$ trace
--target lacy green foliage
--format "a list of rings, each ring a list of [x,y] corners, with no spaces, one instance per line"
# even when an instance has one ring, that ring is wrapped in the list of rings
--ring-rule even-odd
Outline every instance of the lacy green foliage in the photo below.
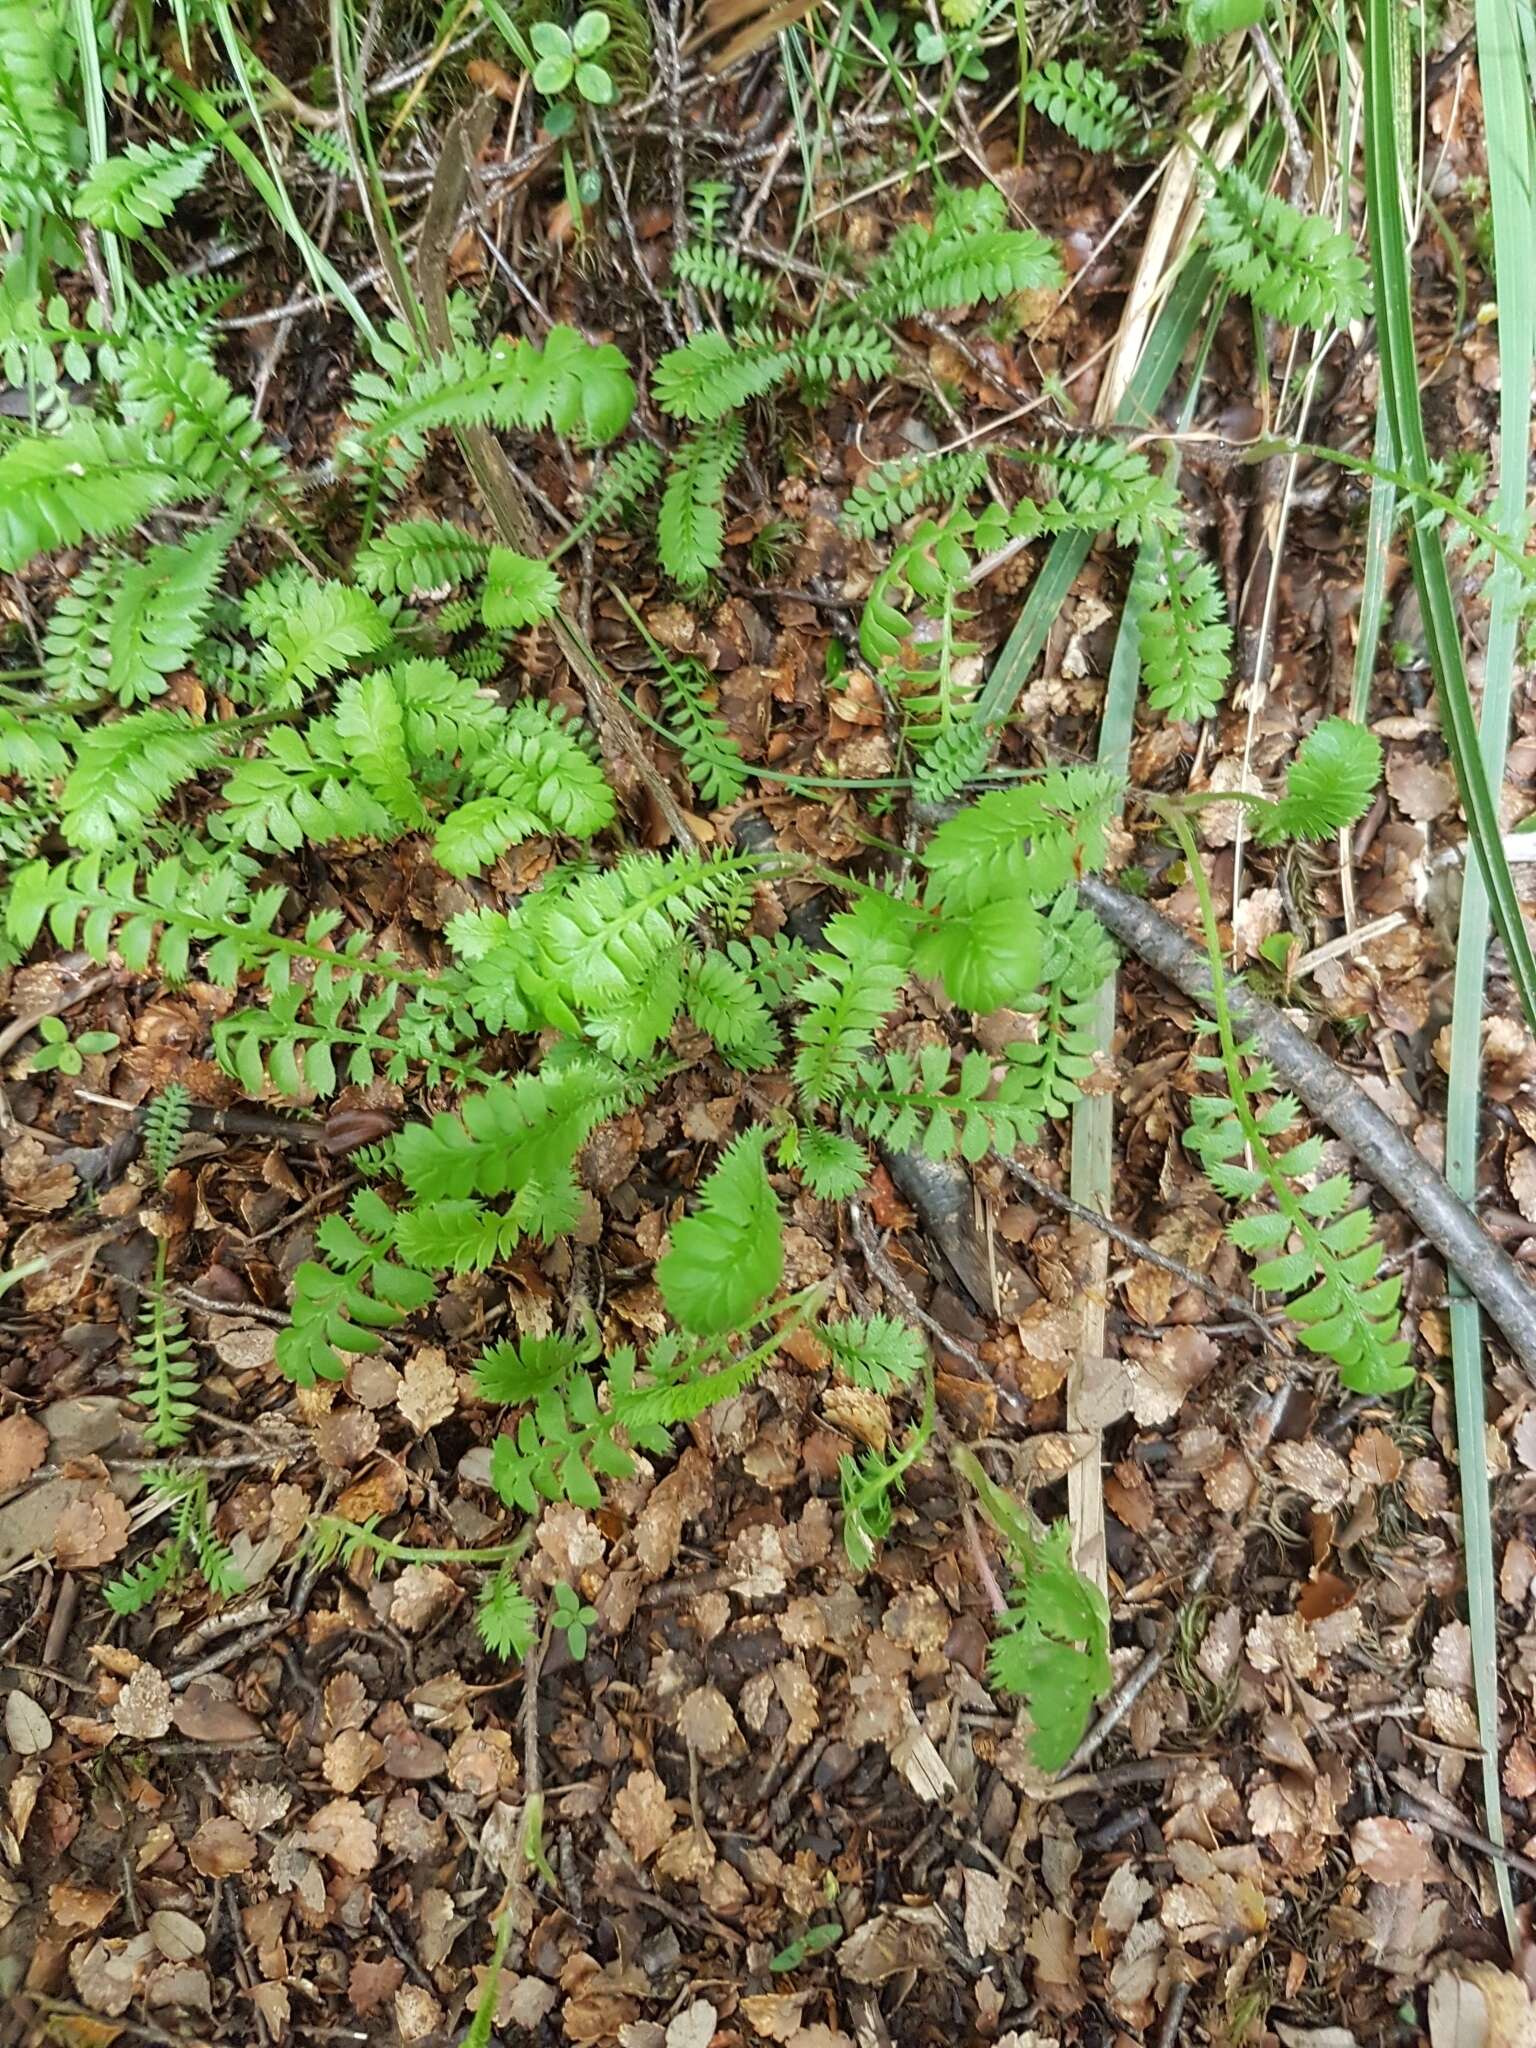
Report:
[[[438,1114],[427,1124],[410,1124],[394,1139],[393,1163],[412,1201],[393,1218],[394,1239],[402,1256],[412,1264],[431,1269],[477,1270],[509,1255],[526,1238],[550,1239],[572,1229],[581,1212],[582,1194],[574,1173],[576,1154],[605,1111],[599,1071],[577,1060],[562,1067],[497,1083],[462,1099],[455,1114]]]
[[[1005,229],[1006,207],[1001,193],[992,185],[946,193],[936,208],[931,226],[915,224],[903,229],[862,281],[857,304],[860,321],[866,324],[911,318],[925,311],[942,312],[1003,299],[1015,293],[1058,286],[1065,280],[1054,245],[1033,231]]]
[[[151,143],[147,145],[129,144],[122,155],[108,157],[92,169],[75,196],[75,213],[95,226],[133,239],[164,225],[179,199],[198,187],[212,159],[212,150]]]
[[[192,1104],[189,1091],[181,1083],[170,1083],[153,1097],[144,1110],[140,1127],[142,1155],[158,1186],[163,1186],[170,1171],[175,1164],[182,1143],[190,1126]]]
[[[771,279],[751,268],[736,249],[715,245],[692,244],[674,251],[672,261],[674,276],[701,293],[711,294],[739,313],[760,319],[772,310],[777,296]]]
[[[1085,1732],[1094,1703],[1110,1689],[1109,1610],[1099,1590],[1071,1567],[1072,1531],[1064,1520],[1036,1537],[1019,1525],[1009,1534],[1008,1555],[1012,1573],[1006,1614],[1000,1618],[988,1655],[988,1675],[996,1689],[1023,1697],[1033,1728],[1029,1751],[1037,1767],[1047,1772],[1059,1771],[1070,1759]]]
[[[668,416],[698,423],[718,420],[786,381],[793,372],[791,355],[768,340],[738,343],[726,336],[709,330],[661,356],[652,377],[652,393],[658,405]]]
[[[1024,1067],[1010,1068],[994,1083],[992,1060],[979,1051],[966,1052],[956,1068],[947,1045],[927,1045],[914,1057],[896,1049],[860,1062],[840,1096],[840,1109],[854,1126],[891,1151],[918,1149],[935,1161],[959,1155],[974,1161],[993,1149],[1005,1154],[1039,1138],[1043,1113]]]
[[[1018,459],[1033,467],[1047,496],[1041,501],[1022,499],[1005,521],[1007,538],[1024,539],[1064,532],[1111,532],[1123,547],[1143,541],[1159,529],[1177,530],[1181,515],[1177,491],[1167,478],[1154,471],[1142,451],[1112,441],[1083,438],[1042,451],[1018,452]],[[996,545],[983,526],[983,545]]]
[[[62,832],[72,845],[88,851],[105,851],[137,836],[177,788],[195,777],[217,757],[221,743],[217,728],[196,726],[185,713],[154,709],[135,712],[96,726],[82,736],[60,798]]]
[[[205,1474],[187,1472],[174,1465],[145,1474],[147,1489],[170,1503],[171,1535],[157,1551],[103,1586],[103,1596],[112,1612],[124,1617],[137,1613],[177,1577],[189,1559],[215,1600],[230,1600],[246,1589],[230,1549],[216,1533]]]
[[[654,487],[661,474],[662,460],[659,451],[647,442],[637,442],[617,451],[591,487],[581,516],[556,552],[563,552],[576,545],[601,526],[627,517]]]
[[[298,706],[312,687],[365,655],[376,654],[390,646],[393,628],[375,600],[360,588],[333,580],[317,581],[284,575],[270,594],[260,585],[244,600],[247,620],[266,640],[249,680],[250,695],[261,705],[284,709]]]
[[[1116,967],[1114,946],[1095,917],[1077,906],[1071,891],[1065,889],[1043,916],[1041,991],[1020,1008],[1033,1013],[1033,1035],[1009,1041],[1004,1050],[1011,1072],[996,1092],[1020,1108],[1027,1106],[1040,1119],[1066,1116],[1079,1093],[1079,1084],[1093,1071],[1097,1042],[1094,997]]]
[[[226,379],[213,368],[202,346],[184,339],[138,338],[113,356],[123,417],[144,432],[159,459],[188,480],[179,495],[215,495],[236,509],[258,496],[278,502],[289,492],[280,449],[266,440],[249,398],[235,394]]]
[[[883,1314],[866,1317],[851,1317],[822,1324],[817,1332],[830,1354],[835,1369],[855,1386],[883,1395],[915,1382],[928,1366],[927,1350],[920,1335],[911,1325]]]
[[[21,0],[0,0],[0,220],[16,228],[35,219],[37,215],[62,206],[64,185],[80,154],[78,124],[68,115],[58,89],[65,62],[57,16]]]
[[[84,701],[109,693],[125,706],[142,703],[165,691],[167,677],[187,664],[204,631],[231,538],[228,528],[215,526],[188,543],[153,545],[139,562],[123,556],[102,556],[79,573],[56,603],[44,638],[44,677],[60,701]]]
[[[1053,770],[1007,790],[993,791],[961,811],[935,832],[921,858],[928,875],[926,899],[944,910],[968,911],[1001,899],[1041,905],[1072,883],[1080,871],[1101,868],[1106,856],[1106,833],[1116,793],[1113,778],[1100,768]]]
[[[888,1453],[869,1449],[858,1455],[844,1454],[838,1463],[845,1553],[856,1571],[865,1572],[872,1566],[878,1546],[889,1532],[897,1499],[904,1488],[906,1476],[926,1449],[932,1437],[936,1413],[933,1376],[925,1372],[925,1398],[920,1417]]]
[[[781,1328],[751,1350],[712,1371],[728,1332],[694,1345],[675,1333],[661,1337],[649,1350],[643,1374],[635,1350],[621,1346],[604,1361],[601,1382],[582,1368],[596,1355],[589,1342],[546,1338],[538,1354],[530,1354],[526,1340],[494,1363],[495,1385],[512,1390],[522,1412],[514,1427],[495,1438],[491,1478],[503,1502],[534,1514],[545,1501],[567,1500],[590,1511],[601,1504],[600,1479],[631,1477],[635,1450],[656,1457],[670,1451],[671,1431],[747,1388],[799,1318],[793,1314]]]
[[[857,1193],[869,1177],[871,1166],[868,1154],[857,1141],[814,1124],[790,1125],[779,1139],[777,1155],[780,1165],[796,1168],[809,1190],[822,1200],[843,1200]]]
[[[842,524],[867,540],[892,530],[926,507],[947,504],[957,508],[982,484],[986,475],[986,456],[980,449],[967,448],[899,458],[872,467],[844,501],[841,513]]]
[[[1025,75],[1020,84],[1020,97],[1084,148],[1097,153],[1120,151],[1139,133],[1141,124],[1135,105],[1106,74],[1077,57],[1065,61],[1051,60]]]
[[[1217,572],[1212,564],[1165,533],[1159,533],[1144,551],[1142,569],[1149,599],[1140,615],[1140,649],[1144,687],[1150,705],[1174,719],[1193,722],[1214,716],[1224,698],[1230,675],[1231,632]]]
[[[183,1316],[167,1298],[163,1255],[159,1256],[154,1280],[141,1301],[138,1330],[132,1356],[135,1378],[132,1398],[146,1410],[144,1437],[157,1451],[178,1448],[190,1433],[196,1412],[197,1370]]]
[[[824,934],[827,949],[814,955],[811,971],[794,990],[803,1011],[797,1021],[794,1077],[803,1099],[811,1105],[843,1100],[861,1067],[862,1057],[895,1007],[911,970],[913,918],[908,907],[872,894],[828,921]]]
[[[739,745],[714,706],[715,681],[698,662],[685,658],[675,659],[660,655],[656,685],[667,717],[670,735],[679,747],[685,768],[699,798],[711,806],[727,806],[736,802],[746,788],[748,773]]]
[[[334,1214],[323,1219],[316,1232],[316,1245],[325,1262],[304,1261],[294,1273],[290,1323],[277,1335],[277,1364],[286,1377],[302,1387],[345,1376],[347,1354],[374,1354],[382,1347],[382,1333],[393,1329],[437,1295],[436,1278],[393,1257],[395,1215],[374,1188],[364,1188],[353,1196],[347,1218]]]
[[[1254,834],[1261,844],[1269,844],[1292,839],[1327,840],[1363,815],[1380,780],[1382,761],[1381,743],[1368,728],[1341,717],[1323,719],[1302,743],[1287,771],[1284,796],[1273,802],[1248,802]]]
[[[670,1314],[683,1328],[700,1337],[716,1337],[745,1323],[753,1311],[776,1289],[782,1276],[783,1256],[779,1209],[764,1163],[769,1130],[763,1127],[742,1135],[726,1150],[701,1190],[695,1212],[672,1225],[670,1250],[656,1266],[656,1281]]]
[[[398,521],[379,530],[358,551],[352,567],[357,581],[374,594],[409,596],[433,592],[469,581],[485,567],[490,550],[488,544],[466,529],[449,522],[427,519]]]
[[[860,651],[900,700],[908,740],[917,750],[927,751],[966,721],[980,676],[979,644],[964,635],[975,615],[961,601],[973,580],[974,560],[966,542],[974,523],[957,514],[945,522],[923,519],[909,541],[896,550],[870,590],[860,621]]]
[[[740,420],[726,420],[701,427],[683,441],[674,457],[663,493],[657,526],[658,553],[664,570],[684,588],[698,588],[723,561],[723,501],[726,479],[742,458],[746,432]]]
[[[1193,1098],[1184,1142],[1195,1153],[1216,1191],[1231,1201],[1251,1201],[1267,1193],[1275,1206],[1231,1224],[1228,1235],[1244,1252],[1272,1254],[1250,1276],[1255,1287],[1281,1296],[1306,1348],[1336,1361],[1343,1384],[1355,1392],[1382,1395],[1411,1382],[1410,1345],[1399,1337],[1401,1274],[1379,1279],[1385,1252],[1372,1234],[1372,1217],[1346,1173],[1316,1180],[1324,1148],[1320,1136],[1302,1139],[1276,1154],[1269,1141],[1287,1138],[1296,1127],[1300,1105],[1280,1092],[1272,1069],[1250,1042],[1234,1043],[1218,1058],[1201,1058],[1203,1069],[1224,1076],[1227,1093]]]
[[[558,577],[548,564],[505,547],[497,546],[490,549],[480,612],[485,626],[495,629],[520,629],[547,621],[558,611],[561,587]]]
[[[542,344],[501,339],[486,349],[463,337],[442,354],[423,359],[405,327],[393,321],[374,351],[377,368],[358,372],[348,413],[352,424],[342,454],[357,464],[381,464],[392,487],[401,487],[425,457],[428,434],[437,428],[479,425],[533,431],[546,426],[585,445],[614,439],[628,423],[636,397],[624,355],[611,344],[589,345],[570,327],[553,326]],[[456,332],[464,328],[463,311],[454,309]]]
[[[43,551],[122,534],[153,509],[191,497],[198,486],[193,478],[156,458],[134,427],[113,426],[89,417],[74,417],[58,432],[39,433],[12,441],[0,455],[0,572],[18,571]]]
[[[761,1071],[777,1066],[782,1052],[782,1041],[768,1006],[751,978],[720,951],[692,951],[682,962],[682,1002],[691,1020],[714,1040],[717,1048],[730,1064],[744,1071]]]
[[[1232,288],[1247,295],[1261,311],[1294,326],[1342,326],[1363,318],[1371,304],[1366,270],[1349,237],[1322,216],[1305,214],[1278,195],[1269,193],[1244,172],[1231,167],[1208,177],[1203,225],[1211,259]]]
[[[509,1569],[505,1567],[487,1581],[476,1603],[475,1626],[481,1641],[492,1654],[504,1660],[523,1661],[537,1636],[537,1614],[532,1600],[524,1593]],[[494,2016],[495,2002],[487,1996],[484,2003],[488,2017],[486,2034],[489,2039],[489,2017]]]

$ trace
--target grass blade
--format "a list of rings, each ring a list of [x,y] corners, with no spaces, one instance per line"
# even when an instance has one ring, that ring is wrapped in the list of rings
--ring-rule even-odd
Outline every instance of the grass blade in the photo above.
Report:
[[[1536,229],[1531,171],[1536,160],[1515,0],[1478,0],[1476,15],[1478,63],[1483,92],[1497,292],[1501,387],[1497,523],[1519,545],[1527,532],[1526,473],[1532,367],[1536,357],[1536,293],[1528,260]],[[1452,1271],[1450,1312],[1459,1470],[1473,1671],[1482,1759],[1485,1824],[1491,1842],[1504,1842],[1500,1792],[1496,1599],[1491,1502],[1486,1450],[1481,1311],[1458,1274]],[[1453,1000],[1445,1173],[1454,1190],[1475,1206],[1479,1144],[1481,1027],[1491,906],[1480,869],[1468,867],[1463,894]],[[1498,557],[1490,581],[1490,620],[1480,732],[1481,760],[1491,788],[1502,782],[1524,581],[1511,563]],[[1513,1949],[1517,1934],[1508,1866],[1495,1860],[1493,1870],[1506,1931]]]
[[[1365,143],[1367,208],[1374,265],[1381,378],[1397,458],[1415,490],[1430,483],[1430,465],[1417,379],[1408,249],[1400,187],[1401,167],[1393,81],[1393,44],[1403,19],[1395,0],[1367,0],[1365,55]],[[1410,526],[1410,554],[1441,723],[1475,853],[1527,1021],[1536,1029],[1536,963],[1501,840],[1497,812],[1481,754],[1460,641],[1460,627],[1440,529],[1426,526],[1420,507]]]

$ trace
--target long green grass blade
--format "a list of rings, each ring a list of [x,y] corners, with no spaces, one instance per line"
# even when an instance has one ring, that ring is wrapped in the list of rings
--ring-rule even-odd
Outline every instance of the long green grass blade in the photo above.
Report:
[[[90,0],[73,0],[72,12],[74,35],[80,66],[83,107],[90,163],[93,170],[107,158],[106,99],[101,68],[95,16]],[[100,240],[117,317],[121,321],[126,309],[126,280],[120,240],[112,230],[101,229]]]
[[[1536,208],[1532,180],[1536,159],[1516,0],[1477,0],[1476,28],[1493,222],[1501,387],[1497,524],[1520,546],[1528,529],[1526,472],[1532,371],[1536,358],[1536,283],[1531,274],[1530,251],[1536,244]],[[1500,1792],[1496,1596],[1490,1486],[1486,1454],[1481,1312],[1456,1272],[1451,1273],[1451,1333],[1468,1609],[1482,1765],[1486,1830],[1492,1843],[1504,1842]],[[1464,886],[1454,988],[1445,1172],[1454,1191],[1476,1206],[1479,1141],[1481,1028],[1491,907],[1480,869],[1469,869]],[[1500,557],[1490,580],[1490,619],[1480,731],[1482,762],[1491,788],[1502,782],[1524,587],[1517,569]],[[1517,1933],[1508,1868],[1495,1860],[1493,1871],[1507,1934],[1513,1948]]]
[[[1350,715],[1356,722],[1365,722],[1379,641],[1387,607],[1387,576],[1390,542],[1399,504],[1396,483],[1389,477],[1378,475],[1372,478],[1351,698]],[[1378,400],[1375,436],[1376,451],[1386,468],[1395,467],[1390,421],[1384,394]]]
[[[1414,489],[1430,484],[1430,463],[1418,388],[1407,237],[1401,195],[1401,165],[1393,83],[1393,50],[1403,17],[1397,0],[1367,0],[1365,50],[1365,143],[1367,208],[1374,265],[1381,375],[1397,457]],[[1479,867],[1526,1019],[1536,1028],[1536,963],[1501,840],[1497,812],[1481,754],[1460,639],[1460,628],[1441,531],[1427,525],[1418,506],[1410,526],[1410,554],[1442,728]]]

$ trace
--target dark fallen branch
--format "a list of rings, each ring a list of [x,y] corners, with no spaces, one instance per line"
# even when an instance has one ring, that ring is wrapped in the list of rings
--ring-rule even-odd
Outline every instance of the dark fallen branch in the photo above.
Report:
[[[1266,1002],[1234,982],[1229,987],[1231,1009],[1280,1078],[1314,1116],[1348,1146],[1367,1175],[1407,1213],[1494,1320],[1527,1373],[1536,1381],[1536,1288],[1396,1125],[1325,1055]],[[1080,885],[1080,899],[1098,915],[1108,930],[1129,950],[1197,1002],[1209,1004],[1210,978],[1206,956],[1153,908],[1100,879],[1088,877]]]

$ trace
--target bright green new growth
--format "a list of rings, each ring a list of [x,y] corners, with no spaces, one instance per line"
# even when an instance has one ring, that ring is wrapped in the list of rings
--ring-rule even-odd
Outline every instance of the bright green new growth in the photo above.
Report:
[[[1100,153],[1122,150],[1138,132],[1141,124],[1134,103],[1101,71],[1073,57],[1064,64],[1054,59],[1024,76],[1020,88],[1020,97],[1085,148]]]
[[[1345,326],[1364,317],[1371,303],[1366,269],[1351,240],[1324,217],[1304,214],[1278,195],[1268,193],[1242,170],[1231,168],[1211,173],[1207,185],[1204,227],[1212,261],[1231,287],[1249,296],[1260,310],[1293,326]]]
[[[738,1138],[726,1152],[702,1189],[697,1211],[672,1226],[670,1250],[656,1266],[656,1280],[669,1311],[682,1327],[698,1336],[715,1336],[740,1325],[777,1287],[782,1276],[783,1259],[778,1206],[763,1162],[769,1133],[761,1128]]]
[[[1223,701],[1230,676],[1231,631],[1215,566],[1165,533],[1157,533],[1143,554],[1141,572],[1146,580],[1149,600],[1140,613],[1140,647],[1143,683],[1149,705],[1173,719],[1193,722],[1214,716]]]

